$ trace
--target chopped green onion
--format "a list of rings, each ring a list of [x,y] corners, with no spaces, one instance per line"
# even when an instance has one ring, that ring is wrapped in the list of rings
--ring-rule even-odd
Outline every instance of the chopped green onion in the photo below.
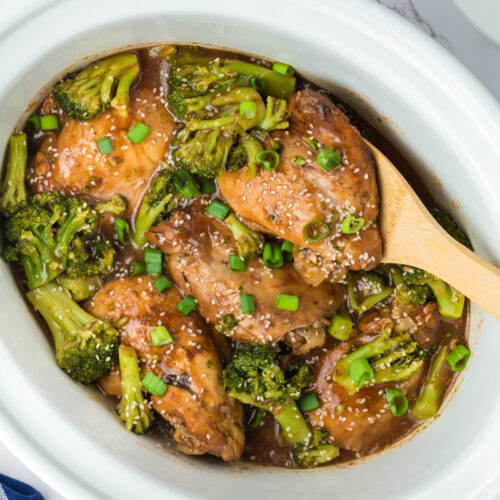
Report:
[[[263,91],[265,89],[266,85],[266,84],[265,80],[259,77],[251,77],[250,79],[250,83],[255,89],[259,91]]]
[[[233,271],[242,272],[246,271],[246,264],[245,260],[238,255],[234,254],[233,254],[229,256],[229,268]]]
[[[449,353],[447,357],[447,361],[452,370],[456,372],[461,371],[465,368],[470,357],[471,353],[466,347],[462,345],[458,345]]]
[[[161,275],[163,271],[163,266],[161,262],[150,262],[146,263],[146,273],[150,275]]]
[[[241,102],[239,110],[241,116],[246,119],[251,119],[255,118],[257,111],[257,107],[255,102],[253,101],[243,101],[245,102]]]
[[[275,170],[279,164],[280,160],[280,154],[273,150],[263,150],[258,153],[255,157],[255,163],[262,164],[265,170],[270,171]]]
[[[278,245],[273,245],[270,243],[265,243],[263,250],[263,260],[265,267],[272,268],[278,268],[282,266],[284,261],[281,249]]]
[[[172,288],[172,284],[166,276],[160,276],[153,281],[153,282],[155,286],[160,293],[171,288]]]
[[[126,136],[129,140],[135,144],[140,144],[147,136],[151,131],[149,127],[143,123],[139,121],[127,132]]]
[[[293,158],[292,156],[292,161],[295,165],[300,166],[302,166],[306,164],[306,160],[301,156],[294,156]]]
[[[303,136],[302,138],[308,145],[312,150],[319,150],[321,146],[321,144],[315,137],[309,136]]]
[[[283,258],[284,261],[291,261],[293,258],[293,252],[294,244],[291,242],[287,241],[283,241],[283,242],[281,246],[281,251]]]
[[[113,149],[113,147],[111,141],[109,137],[105,137],[97,141],[97,144],[101,154],[105,155],[106,154],[110,154]]]
[[[169,344],[173,342],[173,340],[168,330],[165,326],[156,326],[151,332],[151,337],[153,345],[158,347]]]
[[[272,69],[276,72],[283,75],[289,76],[293,76],[294,74],[294,68],[291,66],[287,64],[279,62],[274,62],[273,65]]]
[[[146,270],[146,264],[143,262],[139,262],[135,261],[131,263],[131,270],[133,275],[145,274]]]
[[[41,119],[40,115],[32,115],[27,121],[27,125],[30,130],[34,132],[39,132],[41,128]]]
[[[350,375],[356,387],[361,387],[364,383],[373,379],[374,375],[373,371],[368,361],[364,358],[356,358],[351,364],[349,368]]]
[[[346,312],[338,312],[331,318],[331,322],[327,329],[328,333],[335,338],[342,341],[346,341],[349,337],[352,331],[354,325],[350,317],[350,315]]]
[[[385,393],[385,397],[388,403],[391,411],[396,417],[400,417],[404,415],[408,410],[408,401],[405,395],[397,388],[391,388]]]
[[[344,234],[354,234],[359,232],[363,228],[365,221],[363,217],[357,218],[351,215],[349,215],[343,220],[341,225],[341,229]]]
[[[206,213],[215,217],[222,220],[226,218],[230,211],[230,207],[224,203],[218,200],[213,200],[205,209]]]
[[[282,294],[277,294],[275,304],[277,309],[289,311],[297,311],[299,306],[299,297],[294,295]]]
[[[55,115],[43,115],[41,116],[40,117],[40,124],[41,130],[55,130],[59,128],[59,124],[58,117]]]
[[[313,410],[317,408],[321,405],[318,397],[316,393],[311,393],[313,394],[308,394],[303,396],[297,400],[297,406],[301,412],[305,412]]]
[[[334,169],[342,160],[341,155],[332,149],[327,147],[323,147],[316,157],[316,163],[326,171],[330,171]]]
[[[195,181],[191,173],[186,170],[182,169],[177,171],[173,175],[173,182],[175,186],[181,194],[185,197],[189,199],[193,198],[197,193],[198,189]]]
[[[122,245],[127,245],[130,243],[130,239],[125,240],[125,234],[128,236],[130,233],[130,229],[129,225],[124,219],[120,218],[115,218],[114,223],[115,228],[117,236],[119,240]]]
[[[144,388],[150,393],[158,397],[163,397],[167,389],[167,384],[151,372],[147,372],[143,379],[141,383]]]
[[[254,296],[251,294],[240,294],[240,298],[242,313],[245,314],[251,314],[251,313],[255,312],[255,307]]]
[[[325,223],[321,221],[311,221],[304,226],[303,231],[303,235],[307,242],[317,242],[330,234],[330,230],[329,226]]]
[[[146,263],[158,262],[162,263],[162,254],[161,250],[157,249],[150,248],[146,248],[144,252],[144,258]]]
[[[190,313],[196,306],[196,302],[193,297],[189,296],[185,296],[181,301],[176,304],[177,309],[184,315],[186,315]]]
[[[206,180],[202,180],[200,183],[200,193],[204,195],[210,194],[214,193],[216,189],[216,184],[212,181]]]

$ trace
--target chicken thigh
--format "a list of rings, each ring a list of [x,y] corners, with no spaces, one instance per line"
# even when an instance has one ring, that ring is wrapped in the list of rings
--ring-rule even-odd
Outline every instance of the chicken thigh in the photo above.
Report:
[[[318,328],[324,328],[326,321],[339,307],[343,299],[343,286],[325,283],[317,287],[307,285],[289,262],[279,268],[271,269],[264,266],[262,259],[254,258],[249,261],[244,272],[232,271],[228,265],[229,255],[238,253],[232,234],[222,221],[205,213],[205,200],[192,205],[189,209],[176,209],[169,220],[163,222],[148,233],[148,240],[169,255],[168,264],[172,277],[185,294],[193,296],[197,300],[200,313],[218,329],[238,340],[271,343],[279,341],[289,332],[297,331],[297,335],[289,340],[307,344],[308,328],[316,337]],[[299,308],[295,312],[278,309],[275,304],[276,296],[281,293],[299,296]],[[254,295],[255,313],[243,315],[240,300],[241,293]]]
[[[296,268],[309,283],[316,285],[327,279],[336,282],[341,281],[347,270],[372,269],[380,262],[382,250],[381,240],[377,224],[378,206],[379,201],[373,160],[359,132],[350,124],[348,119],[325,95],[313,90],[298,91],[290,100],[291,117],[289,130],[274,132],[273,138],[281,145],[279,166],[273,171],[260,170],[259,174],[251,179],[247,177],[248,166],[236,172],[227,172],[218,177],[218,183],[221,194],[240,216],[293,243],[302,250],[295,255],[294,262]],[[338,154],[339,164],[326,170],[316,163],[316,158],[322,147],[329,148]],[[363,219],[364,224],[360,231],[349,233],[341,226],[347,217]],[[318,239],[323,232],[328,234]]]
[[[128,200],[128,213],[132,214],[143,196],[153,175],[165,158],[175,126],[173,119],[159,98],[149,90],[140,88],[132,90],[128,118],[124,118],[113,108],[86,122],[64,117],[60,134],[51,133],[45,138],[35,158],[34,164],[29,173],[28,180],[31,190],[35,193],[58,191],[68,196],[75,195],[83,195],[99,201],[106,201],[115,193],[121,194]],[[127,132],[138,122],[144,123],[152,130],[138,145],[126,137]],[[96,142],[105,137],[110,137],[113,149],[109,154],[102,154]]]
[[[145,371],[150,371],[168,384],[168,389],[162,397],[151,396],[152,405],[174,429],[173,437],[181,451],[190,454],[213,454],[227,461],[239,459],[244,445],[244,436],[242,424],[242,410],[240,404],[227,396],[219,382],[222,370],[221,362],[213,343],[208,328],[196,312],[184,316],[175,306],[183,298],[175,288],[163,293],[158,292],[151,277],[144,276],[118,279],[107,283],[87,304],[87,308],[93,315],[111,322],[126,319],[126,323],[120,330],[123,344],[132,346],[137,352]],[[165,325],[174,341],[158,348],[151,343],[151,331],[158,325]]]

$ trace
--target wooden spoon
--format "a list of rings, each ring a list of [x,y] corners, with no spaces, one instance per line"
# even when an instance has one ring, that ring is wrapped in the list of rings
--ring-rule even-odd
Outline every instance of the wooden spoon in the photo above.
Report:
[[[381,206],[379,221],[383,244],[382,262],[404,264],[420,268],[435,275],[454,287],[497,319],[500,320],[500,270],[487,262],[453,239],[434,219],[408,183],[391,162],[374,146],[366,141],[374,157],[377,167]]]

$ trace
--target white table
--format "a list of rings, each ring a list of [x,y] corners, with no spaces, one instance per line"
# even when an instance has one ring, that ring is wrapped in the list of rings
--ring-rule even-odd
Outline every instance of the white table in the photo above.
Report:
[[[455,55],[459,59],[473,72],[477,75],[496,97],[500,100],[500,47],[477,31],[464,17],[451,0],[372,0],[388,7],[413,23]],[[46,500],[59,500],[63,498],[46,485],[29,470],[0,443],[0,472],[24,481],[34,486],[45,496]],[[43,3],[51,3],[52,0],[17,0],[13,1],[2,2],[2,16],[0,16],[0,34],[8,26],[21,19],[24,12],[35,7],[40,8]]]

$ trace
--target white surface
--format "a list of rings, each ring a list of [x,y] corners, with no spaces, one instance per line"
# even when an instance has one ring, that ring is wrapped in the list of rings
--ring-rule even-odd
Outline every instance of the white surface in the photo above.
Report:
[[[398,9],[440,42],[459,55],[462,55],[465,62],[474,69],[477,65],[480,74],[484,79],[486,84],[499,95],[500,91],[498,83],[499,79],[494,79],[496,69],[500,68],[499,59],[499,53],[490,41],[483,37],[473,28],[467,25],[456,8],[447,0],[443,1],[435,0],[414,0],[413,5],[408,1],[399,1],[383,0],[383,3],[389,4],[394,9]],[[103,442],[108,444],[112,452],[121,450],[121,444],[117,441],[125,441],[123,453],[128,463],[134,462],[134,458],[126,456],[126,451],[129,451],[131,446],[135,450],[138,457],[144,455],[144,449],[138,447],[134,447],[134,438],[129,436],[125,439],[122,433],[117,431],[117,428],[104,410],[91,402],[87,402],[91,407],[79,409],[76,413],[77,405],[85,392],[82,388],[76,387],[67,380],[61,380],[58,373],[53,368],[50,362],[49,353],[43,342],[36,342],[43,339],[32,336],[39,334],[34,331],[30,337],[32,345],[46,355],[45,360],[35,365],[39,368],[32,375],[37,376],[41,370],[48,381],[53,378],[56,384],[61,386],[61,392],[65,390],[68,396],[66,401],[59,402],[63,408],[70,416],[73,411],[75,420],[80,421],[83,429],[90,426],[101,418],[105,418],[106,429],[108,429],[110,434]],[[373,100],[373,102],[381,106],[381,110],[385,108],[388,110],[401,105],[400,116],[396,121],[401,124],[405,124],[404,130],[412,140],[407,142],[407,146],[414,150],[418,150],[431,167],[436,168],[441,174],[440,165],[450,164],[450,159],[455,159],[454,165],[464,165],[468,152],[462,148],[463,144],[457,143],[456,148],[457,156],[460,152],[465,155],[463,158],[454,158],[450,151],[438,151],[436,148],[442,138],[442,130],[436,130],[434,137],[425,138],[425,131],[420,133],[418,125],[425,122],[425,117],[419,116],[409,121],[404,115],[406,112],[410,118],[415,111],[407,108],[408,103],[402,101],[401,103],[391,102],[391,99],[397,100],[398,95],[392,97],[388,100],[386,95],[382,92],[383,84],[375,78],[372,83],[373,88],[363,88],[363,81],[357,81],[354,77],[348,86],[355,89],[363,89],[363,93],[373,96],[379,93],[379,98]],[[474,387],[481,387],[481,383],[487,389],[494,391],[495,387],[489,387],[494,383],[486,378],[483,381],[480,374],[471,367],[470,372],[467,377],[464,386],[456,399],[442,418],[417,440],[411,443],[401,451],[375,461],[380,465],[366,466],[362,466],[352,469],[352,473],[348,471],[344,471],[342,475],[348,478],[352,474],[351,482],[355,484],[357,479],[359,481],[359,475],[364,467],[370,467],[379,473],[382,480],[385,468],[391,463],[391,457],[393,462],[396,455],[403,458],[407,454],[418,452],[418,444],[422,445],[424,440],[423,448],[426,445],[431,446],[432,440],[443,436],[453,429],[446,429],[447,425],[452,425],[454,421],[451,414],[460,411],[468,406],[463,404],[474,390]],[[490,205],[486,206],[488,196],[493,196],[493,194],[487,190],[481,202],[477,201],[475,209],[469,202],[470,208],[466,203],[467,223],[477,228],[477,233],[480,234],[489,223],[498,230],[498,216],[496,223],[492,222],[493,216],[493,208],[494,202]],[[475,354],[475,358],[480,357],[482,360],[488,362],[489,353],[498,352],[498,347],[495,343],[498,332],[498,325],[487,319],[486,323],[490,330],[488,336],[484,335],[478,350]],[[18,465],[13,459],[0,448],[0,470],[5,473],[15,475],[21,479],[24,479],[33,484],[40,487],[41,482],[35,483],[33,477],[25,468],[17,469]],[[62,448],[69,448],[74,450],[77,455],[83,448],[75,447],[81,443],[85,443],[83,436],[78,435],[64,434],[68,430],[62,421],[59,436],[60,443],[54,443],[54,449],[62,444]],[[470,178],[466,176],[455,179],[454,182],[452,178],[447,184],[450,196],[455,196],[459,193],[464,193],[466,185],[472,192],[476,187],[476,183],[480,182],[480,178]],[[45,468],[46,477],[50,480],[52,484],[59,488],[72,488],[67,481],[51,468],[51,464],[47,463],[42,465],[38,464],[39,469]],[[290,60],[291,55],[287,54],[284,45],[281,53],[275,44],[269,44],[267,48],[258,50],[257,52],[266,53],[280,59]],[[81,463],[84,468],[93,462],[93,457],[97,457],[104,451],[99,448],[91,448],[85,448],[87,452],[85,458]],[[465,498],[465,491],[459,488],[460,481],[454,486],[450,485],[446,495],[441,498]],[[39,460],[36,451],[26,445],[19,444],[17,448],[18,452],[22,453],[26,456],[31,455],[29,461],[33,464]],[[50,417],[52,408],[48,407],[40,416],[44,422],[43,428],[53,425],[58,421],[59,415],[54,415],[53,421]],[[20,309],[14,294],[9,294],[8,291],[1,291],[5,294],[2,303],[7,304],[6,300],[8,300],[12,306],[12,311],[17,309],[22,316],[23,312],[22,307]],[[387,76],[392,77],[395,85],[398,81],[402,84],[407,84],[408,97],[412,90],[411,82],[405,82],[405,74],[395,74],[388,70]],[[342,492],[345,495],[346,490],[341,488],[344,484],[342,477],[330,473],[332,480],[337,481],[339,483],[331,485],[339,494],[339,498],[342,498]],[[472,470],[476,476],[478,487],[485,484],[483,480],[482,471],[485,475],[487,470],[471,466],[467,471],[469,475]],[[280,481],[283,492],[289,488],[293,488],[294,483],[293,478],[297,475],[288,474],[286,480]],[[424,467],[424,464],[417,464],[413,472],[422,479],[429,474],[428,468]],[[59,65],[59,69],[63,68],[68,57],[70,60],[79,56],[78,50],[73,46],[74,55],[61,53],[59,54],[63,59]],[[303,55],[298,54],[297,66],[307,67],[313,69],[314,65]],[[429,462],[428,466],[434,464],[446,450],[438,449],[432,457],[422,458]],[[123,30],[123,40],[137,36],[136,30],[137,26],[131,27]],[[388,498],[393,488],[397,488],[400,476],[396,474],[393,478],[395,485],[385,485],[384,491],[388,492],[386,498]],[[268,481],[273,481],[275,488],[277,475],[276,472],[270,479],[269,474],[265,474],[258,480],[269,485]],[[168,468],[168,460],[162,460],[159,454],[156,459],[164,469],[166,477],[171,472]],[[295,497],[305,498],[307,496],[299,485],[295,485]],[[490,408],[486,408],[485,413],[479,416],[485,420],[482,425],[488,429],[488,420],[487,416],[491,410],[491,405]],[[53,399],[54,403],[58,400],[54,395],[51,396],[45,388],[41,388],[40,394],[44,393],[47,400]],[[485,237],[480,239],[482,243],[490,244],[490,249],[492,253],[495,249],[494,242]],[[129,493],[133,492],[133,486],[134,474],[130,474],[130,477],[124,477],[125,482],[131,482]],[[491,489],[482,490],[482,498],[493,498]],[[315,478],[314,481],[319,487],[323,486],[324,481],[318,474],[314,474]],[[199,36],[194,36],[191,38],[201,40],[209,28],[206,27],[200,31]],[[204,471],[196,471],[191,468],[191,472],[195,472],[194,476],[201,482]],[[452,459],[447,466],[441,468],[443,474],[447,472],[450,467],[457,463]],[[160,27],[153,22],[150,29],[151,33],[159,33]],[[26,329],[33,326],[28,316],[21,321],[25,325]],[[441,119],[446,123],[446,116],[442,117],[437,114],[434,126],[438,127]],[[242,476],[242,482],[241,491],[250,491],[247,483]],[[484,453],[491,453],[491,451],[476,449],[474,453],[469,450],[471,460],[480,450]],[[469,426],[476,425],[481,429],[481,425],[474,421],[475,416],[471,414],[470,419]],[[186,487],[190,487],[193,491],[203,491],[203,489],[197,488],[197,484],[186,484]],[[124,463],[117,463],[110,466],[110,469],[120,470]],[[483,246],[477,241],[479,249],[488,257],[487,247]],[[212,483],[214,488],[216,484],[221,484],[226,481],[228,476],[220,477],[217,483]],[[204,486],[204,490],[207,497],[211,497],[214,492]],[[13,2],[8,2],[10,6],[19,8],[23,3],[19,0],[13,6]],[[58,498],[55,494],[52,496],[44,490],[48,500]],[[323,68],[319,67],[314,72],[318,74],[323,73],[327,76]],[[465,428],[462,435],[465,441],[470,434]],[[495,459],[498,464],[498,456],[490,455],[490,459],[495,465]],[[6,25],[6,16],[4,11],[0,22],[0,29],[2,21]],[[48,74],[51,75],[57,71],[57,69],[47,68]],[[318,21],[318,29],[315,35],[319,38],[321,31],[321,27]],[[148,2],[144,2],[144,12],[152,5]],[[32,74],[28,82],[33,87],[35,82]],[[475,103],[480,106],[488,101],[481,99]],[[475,158],[470,158],[470,162],[469,166],[471,169],[475,162]],[[477,369],[479,361],[475,359],[471,364]],[[345,50],[354,49],[355,41],[352,41],[352,47],[345,47]],[[78,499],[82,496],[75,493],[70,497]],[[29,2],[31,5],[35,4],[41,6],[41,1]],[[174,471],[178,463],[174,462],[170,464]],[[304,28],[311,27],[304,18]],[[44,400],[40,400],[40,409],[44,408]],[[417,92],[416,97],[422,99],[422,92]],[[484,138],[477,137],[477,144],[481,143]],[[468,498],[475,498],[474,492],[468,494]],[[255,42],[254,47],[260,47],[264,44]],[[142,478],[148,481],[148,474],[144,473]],[[370,67],[369,61],[365,61],[369,70],[375,70]],[[397,113],[388,113],[391,117],[396,118]],[[493,440],[497,437],[494,432],[489,439]],[[5,439],[12,442],[12,436],[8,435]],[[232,32],[228,35],[234,38],[238,35]],[[470,47],[476,47],[478,52],[474,53]],[[436,67],[434,72],[438,73],[442,68]],[[462,89],[453,87],[458,94]],[[490,472],[488,476],[494,480],[494,475]],[[120,498],[133,498],[125,494]],[[192,481],[193,474],[191,474],[191,479],[186,479],[187,483]],[[465,448],[469,448],[467,441],[463,444]],[[24,328],[18,327],[22,330],[19,335],[26,331]],[[485,47],[489,47],[486,52],[488,57],[485,57]],[[336,76],[331,74],[330,79],[334,80]],[[179,470],[179,476],[183,476],[183,471]],[[427,498],[435,498],[431,495],[430,497],[427,491]],[[493,146],[487,145],[491,152]],[[455,110],[460,109],[458,102]],[[423,475],[418,475],[419,470],[423,472]],[[389,47],[386,49],[390,52],[393,48]],[[12,61],[12,67],[15,67],[15,61]],[[496,126],[496,123],[490,123],[490,126]],[[432,104],[432,96],[429,97],[431,102],[427,104]],[[491,176],[490,181],[494,180],[495,176]],[[404,140],[404,136],[400,136],[400,140]],[[484,66],[487,66],[488,71],[485,71]],[[441,177],[446,180],[446,174]],[[40,443],[34,443],[34,439],[32,444],[40,445]],[[401,70],[404,66],[397,66]],[[450,145],[453,143],[450,136]],[[175,483],[176,477],[171,481]],[[442,62],[445,67],[447,62]],[[412,126],[417,127],[412,131]],[[469,138],[474,139],[474,134]],[[491,163],[486,162],[486,167]],[[368,483],[363,482],[363,487]],[[447,10],[451,4],[451,10]],[[365,18],[362,22],[368,22]],[[285,20],[282,26],[286,26]],[[453,113],[453,107],[449,110]],[[457,137],[461,134],[457,131]],[[340,5],[338,10],[342,11]],[[401,44],[403,47],[404,43],[402,40]],[[33,394],[35,400],[37,395]],[[17,113],[12,109],[13,114]],[[478,458],[478,465],[481,460]],[[455,26],[457,31],[453,31]],[[464,40],[464,30],[466,35]],[[2,47],[0,44],[0,54]],[[429,79],[433,76],[429,74]],[[442,98],[446,101],[446,96]],[[475,131],[479,132],[479,127]],[[485,131],[486,136],[489,131]],[[462,183],[462,188],[458,185]],[[373,498],[377,498],[376,493]],[[241,499],[243,495],[238,495]],[[35,30],[30,33],[36,33]],[[417,12],[413,7],[414,4]],[[2,328],[6,327],[5,323]],[[444,28],[440,31],[440,27]],[[445,79],[443,83],[447,83]],[[410,121],[414,121],[413,125]],[[443,438],[443,442],[447,442]],[[459,451],[456,455],[460,455]],[[393,464],[397,467],[397,463]],[[227,489],[225,493],[227,497]],[[442,162],[437,160],[442,159]],[[129,2],[122,2],[126,4]],[[231,45],[238,45],[234,43]]]
[[[488,36],[497,43],[500,43],[500,3],[496,0],[455,0],[457,5],[468,19],[483,33]]]

